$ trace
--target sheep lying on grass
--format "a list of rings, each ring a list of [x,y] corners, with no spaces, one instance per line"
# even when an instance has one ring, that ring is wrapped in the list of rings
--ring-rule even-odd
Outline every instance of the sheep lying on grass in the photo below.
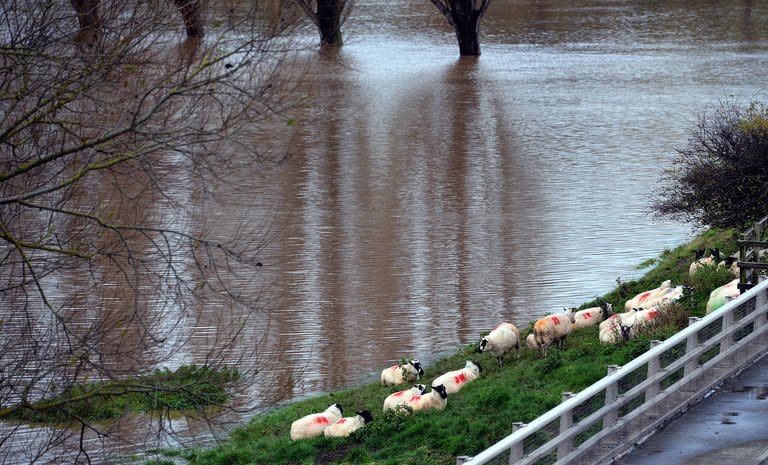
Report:
[[[520,334],[518,329],[513,323],[503,322],[495,328],[486,336],[482,337],[476,352],[482,353],[488,351],[496,358],[500,367],[507,352],[514,348],[516,352],[517,358],[519,358],[520,338]]]
[[[439,385],[433,385],[432,389],[429,393],[421,395],[417,395],[410,397],[404,405],[410,408],[412,412],[415,412],[432,409],[441,410],[445,409],[447,405],[447,398],[448,394],[445,386],[441,384]]]
[[[652,301],[671,291],[672,287],[672,283],[671,280],[666,280],[658,287],[638,294],[625,303],[624,311],[631,311],[633,308],[646,307],[649,301]]]
[[[612,304],[608,303],[604,303],[597,307],[592,307],[576,311],[574,314],[573,330],[577,330],[595,326],[609,317],[612,311]]]
[[[401,365],[397,364],[385,369],[381,373],[381,384],[386,386],[403,384],[404,382],[408,382],[418,380],[420,376],[424,373],[423,369],[419,360],[412,359]]]
[[[613,345],[628,340],[635,335],[632,326],[624,324],[620,315],[621,314],[614,314],[613,316],[600,323],[598,337],[601,343],[609,345]]]
[[[706,266],[713,267],[718,264],[720,257],[720,253],[718,248],[711,249],[709,256],[705,256],[706,249],[702,249],[695,250],[695,256],[694,260],[689,267],[689,275],[693,275],[704,267]]]
[[[706,313],[708,314],[724,305],[728,302],[737,298],[740,296],[740,290],[738,286],[741,281],[737,278],[724,285],[717,288],[711,291],[706,307]]]
[[[445,389],[448,394],[453,394],[457,392],[467,383],[479,378],[481,370],[480,367],[471,361],[467,360],[464,368],[457,370],[447,372],[439,376],[432,381],[432,386],[444,385]]]
[[[316,437],[322,435],[326,427],[335,422],[341,418],[343,410],[341,405],[337,403],[330,406],[323,412],[310,414],[303,417],[293,422],[290,429],[290,438],[294,441],[301,439]]]
[[[405,404],[409,398],[415,395],[423,395],[426,391],[426,386],[423,384],[414,384],[411,388],[390,394],[384,401],[383,406],[383,410],[396,410],[398,406]]]
[[[347,437],[353,432],[363,427],[367,424],[373,421],[372,413],[368,410],[357,411],[355,417],[346,417],[338,419],[338,420],[324,429],[323,433],[325,437]]]

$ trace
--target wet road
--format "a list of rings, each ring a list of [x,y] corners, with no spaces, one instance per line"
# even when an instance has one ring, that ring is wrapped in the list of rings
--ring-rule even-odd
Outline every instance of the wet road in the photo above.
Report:
[[[729,464],[752,465],[768,465],[768,356],[764,356],[760,361],[737,377],[726,382],[713,394],[668,425],[622,459],[619,463],[626,465],[725,465]]]

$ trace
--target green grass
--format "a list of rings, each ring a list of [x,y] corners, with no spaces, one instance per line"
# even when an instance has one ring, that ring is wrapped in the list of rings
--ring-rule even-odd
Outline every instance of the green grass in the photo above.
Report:
[[[475,344],[465,346],[454,354],[425,367],[425,383],[446,371],[463,367],[466,359],[473,359],[483,367],[481,378],[469,384],[460,392],[449,397],[447,410],[408,415],[381,411],[382,400],[395,389],[372,384],[311,398],[256,416],[247,424],[234,431],[226,442],[213,448],[181,452],[182,456],[192,465],[256,465],[308,464],[453,465],[457,455],[473,455],[509,434],[514,421],[530,422],[559,403],[563,392],[578,392],[604,376],[608,365],[622,365],[646,351],[652,339],[666,339],[687,324],[687,316],[703,316],[709,291],[731,279],[726,270],[706,269],[692,279],[687,274],[695,248],[718,247],[726,254],[735,250],[735,233],[731,231],[710,231],[672,251],[665,251],[650,270],[640,280],[623,283],[602,298],[621,310],[625,301],[640,292],[657,286],[666,279],[693,287],[693,292],[676,305],[664,324],[625,343],[614,346],[603,346],[598,341],[596,328],[575,332],[568,338],[565,351],[551,350],[548,358],[542,359],[533,351],[522,349],[519,360],[509,355],[501,368],[490,354],[475,354]],[[346,416],[366,407],[374,413],[374,422],[345,439],[318,438],[294,442],[288,438],[291,421],[312,412],[321,411],[334,402],[342,403]],[[584,307],[596,305],[596,301],[585,303]],[[530,328],[521,328],[524,336]]]
[[[27,406],[9,407],[4,418],[31,423],[64,424],[74,420],[91,422],[115,419],[129,412],[146,412],[162,410],[174,410],[181,411],[202,408],[212,405],[221,405],[229,400],[228,387],[239,378],[238,370],[234,369],[219,370],[208,367],[181,366],[176,370],[157,370],[148,375],[106,382],[87,382],[75,385],[51,398],[39,401]]]

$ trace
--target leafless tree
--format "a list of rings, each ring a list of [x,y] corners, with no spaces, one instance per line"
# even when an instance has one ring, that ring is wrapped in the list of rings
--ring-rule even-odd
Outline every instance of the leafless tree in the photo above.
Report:
[[[455,30],[461,56],[480,56],[480,51],[479,32],[480,22],[489,7],[490,0],[431,0],[432,2]]]
[[[768,110],[763,103],[755,102],[745,106],[727,100],[702,115],[697,125],[692,131],[687,145],[678,151],[669,168],[665,170],[660,187],[654,192],[651,207],[656,216],[668,217],[688,222],[699,227],[743,228],[748,224],[765,216],[768,211]]]
[[[353,0],[295,0],[308,17],[310,18],[318,29],[320,34],[320,42],[321,46],[341,46],[343,43],[343,37],[341,28],[352,10],[354,4]]]
[[[260,254],[269,234],[244,227],[216,236],[205,226],[206,205],[215,205],[215,186],[241,167],[266,162],[248,138],[250,132],[277,117],[285,91],[277,74],[284,54],[274,50],[274,37],[264,36],[259,15],[249,12],[209,30],[194,60],[177,50],[178,32],[183,26],[172,5],[115,0],[100,18],[98,44],[84,48],[77,44],[78,17],[70,5],[58,1],[0,0],[0,271],[0,463],[89,463],[96,460],[88,436],[109,434],[109,426],[84,418],[76,407],[79,402],[137,392],[158,394],[158,386],[138,381],[134,376],[195,361],[213,369],[236,366],[245,382],[254,367],[253,344],[243,348],[245,317],[258,314],[261,301],[253,288],[261,269]],[[66,427],[32,427],[14,420],[20,412],[58,413],[67,423]],[[193,394],[195,385],[211,381],[203,371],[187,385],[161,389]],[[212,328],[203,343],[195,337],[195,327]],[[160,407],[165,396],[155,395]]]

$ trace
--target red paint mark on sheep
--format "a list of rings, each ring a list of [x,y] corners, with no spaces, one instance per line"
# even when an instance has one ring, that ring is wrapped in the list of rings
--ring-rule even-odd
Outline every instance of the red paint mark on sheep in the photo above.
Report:
[[[420,400],[421,396],[417,395],[413,395],[408,401],[409,402],[416,402]]]
[[[318,424],[329,424],[330,422],[327,417],[323,416],[317,416],[316,418],[315,416],[314,422]]]
[[[338,424],[342,424],[346,422],[347,420],[346,418],[342,418],[340,419],[335,423]]]
[[[401,367],[398,365],[394,365],[390,367],[390,370],[395,371],[399,369]]]
[[[551,316],[551,318],[553,322],[555,325],[559,325],[560,324],[560,320],[559,318],[555,316]]]
[[[645,293],[641,294],[641,295],[638,301],[641,302],[642,302],[648,298],[652,293],[652,291],[646,291]]]
[[[466,376],[464,373],[460,373],[454,377],[454,382],[457,384],[461,384],[465,382],[466,382]]]
[[[590,312],[585,312],[584,314],[583,312],[584,319],[588,319],[592,318],[592,313]]]

